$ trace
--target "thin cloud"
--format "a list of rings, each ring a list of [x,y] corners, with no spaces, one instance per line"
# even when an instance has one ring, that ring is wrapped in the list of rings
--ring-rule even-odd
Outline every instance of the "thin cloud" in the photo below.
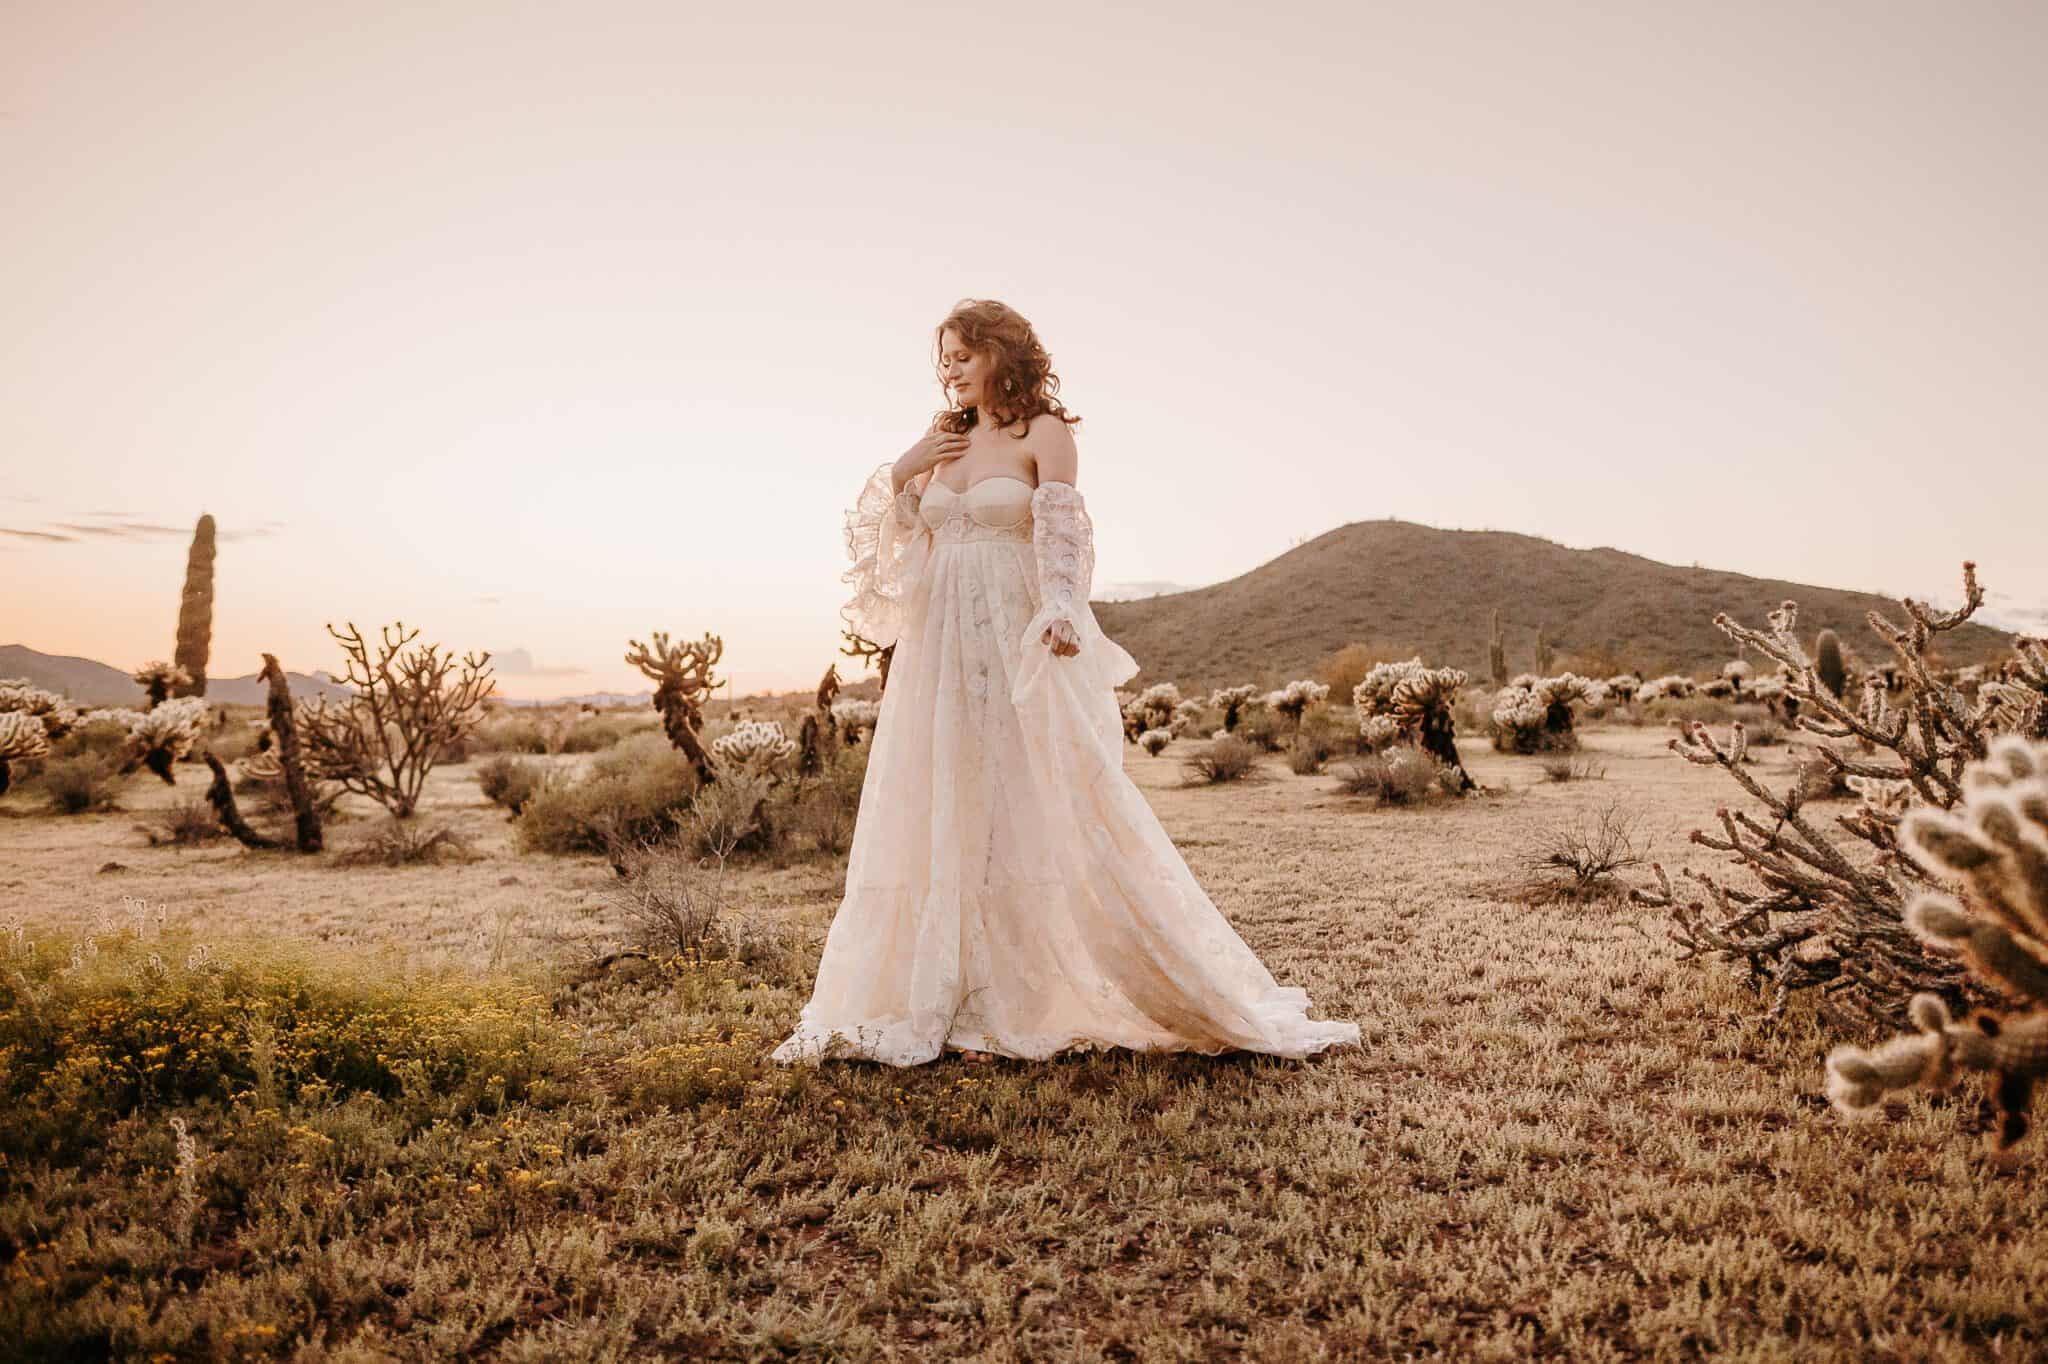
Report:
[[[265,521],[253,527],[228,529],[217,533],[217,539],[224,542],[234,542],[269,537],[274,535],[283,528],[285,523],[276,521]]]
[[[185,535],[190,532],[178,527],[138,522],[119,522],[102,525],[71,523],[53,523],[58,530],[70,532],[77,536],[132,540],[155,539]]]
[[[589,669],[577,666],[538,665],[528,650],[520,648],[492,652],[491,665],[501,677],[569,677],[587,674]]]
[[[42,531],[0,527],[0,534],[23,539],[48,542],[74,542],[78,537]]]
[[[478,596],[474,600],[476,604],[483,605],[497,605],[502,603],[503,597],[492,595]]]

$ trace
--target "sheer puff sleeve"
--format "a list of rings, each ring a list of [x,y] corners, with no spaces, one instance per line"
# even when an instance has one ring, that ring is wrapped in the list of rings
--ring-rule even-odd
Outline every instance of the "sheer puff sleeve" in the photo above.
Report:
[[[1081,493],[1070,483],[1054,480],[1039,483],[1032,497],[1033,541],[1041,605],[1026,626],[1021,644],[1024,656],[1012,690],[1013,703],[1025,705],[1047,685],[1048,669],[1057,670],[1063,683],[1106,693],[1136,674],[1140,667],[1131,655],[1103,633],[1088,603],[1094,568],[1093,529]],[[1055,656],[1043,634],[1055,620],[1067,620],[1079,642],[1079,653],[1069,657]]]
[[[919,495],[908,487],[896,494],[892,487],[893,460],[879,464],[863,486],[854,506],[846,511],[844,533],[851,566],[841,577],[855,592],[842,606],[841,615],[849,631],[884,648],[897,642],[910,595],[929,557],[931,536],[919,515]]]

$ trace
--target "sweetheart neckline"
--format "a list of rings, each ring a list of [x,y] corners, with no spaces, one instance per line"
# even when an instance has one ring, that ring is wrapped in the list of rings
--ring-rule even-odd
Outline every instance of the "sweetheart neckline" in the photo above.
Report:
[[[1037,485],[1031,484],[1020,478],[1008,475],[991,475],[971,482],[965,490],[955,490],[934,478],[924,491],[928,494],[933,486],[941,488],[957,497],[964,497],[983,484],[988,482],[1005,479],[1018,483],[1035,491]]]

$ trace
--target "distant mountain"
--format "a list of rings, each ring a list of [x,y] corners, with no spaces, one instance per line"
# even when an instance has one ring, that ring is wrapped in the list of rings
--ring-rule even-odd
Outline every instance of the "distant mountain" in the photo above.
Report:
[[[498,702],[507,706],[524,707],[575,705],[589,705],[595,707],[643,707],[651,705],[653,693],[650,689],[632,693],[601,691],[550,698],[520,698],[498,697]]]
[[[1546,628],[1561,667],[1575,654],[1594,651],[1645,672],[1714,670],[1735,655],[1734,643],[1711,623],[1719,610],[1755,627],[1784,599],[1799,602],[1799,633],[1809,641],[1822,627],[1833,627],[1850,649],[1873,661],[1891,656],[1865,620],[1872,608],[1902,619],[1897,602],[1871,594],[1671,565],[1612,549],[1575,550],[1526,534],[1448,530],[1391,520],[1349,523],[1323,534],[1234,579],[1198,589],[1139,600],[1095,602],[1094,611],[1104,630],[1135,657],[1143,670],[1127,687],[1171,680],[1190,690],[1253,680],[1267,684],[1309,674],[1316,664],[1348,643],[1362,642],[1485,676],[1491,611],[1500,608],[1510,673],[1533,670],[1537,628]],[[2011,635],[1972,623],[1945,637],[1946,657],[1959,664],[2001,658],[2011,647]]]
[[[146,699],[143,689],[123,670],[85,658],[47,655],[21,645],[0,646],[0,678],[25,677],[36,686],[67,695],[80,703],[99,706],[140,706]],[[252,675],[232,678],[209,678],[205,700],[218,704],[265,704],[269,686]],[[347,689],[325,676],[286,672],[294,698],[348,695]]]

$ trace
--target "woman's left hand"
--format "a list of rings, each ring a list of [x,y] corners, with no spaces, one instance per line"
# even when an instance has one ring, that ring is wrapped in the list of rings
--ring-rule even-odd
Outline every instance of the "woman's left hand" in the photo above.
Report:
[[[1050,646],[1055,656],[1073,656],[1079,653],[1079,640],[1070,622],[1062,619],[1053,621],[1047,628],[1042,637]]]

